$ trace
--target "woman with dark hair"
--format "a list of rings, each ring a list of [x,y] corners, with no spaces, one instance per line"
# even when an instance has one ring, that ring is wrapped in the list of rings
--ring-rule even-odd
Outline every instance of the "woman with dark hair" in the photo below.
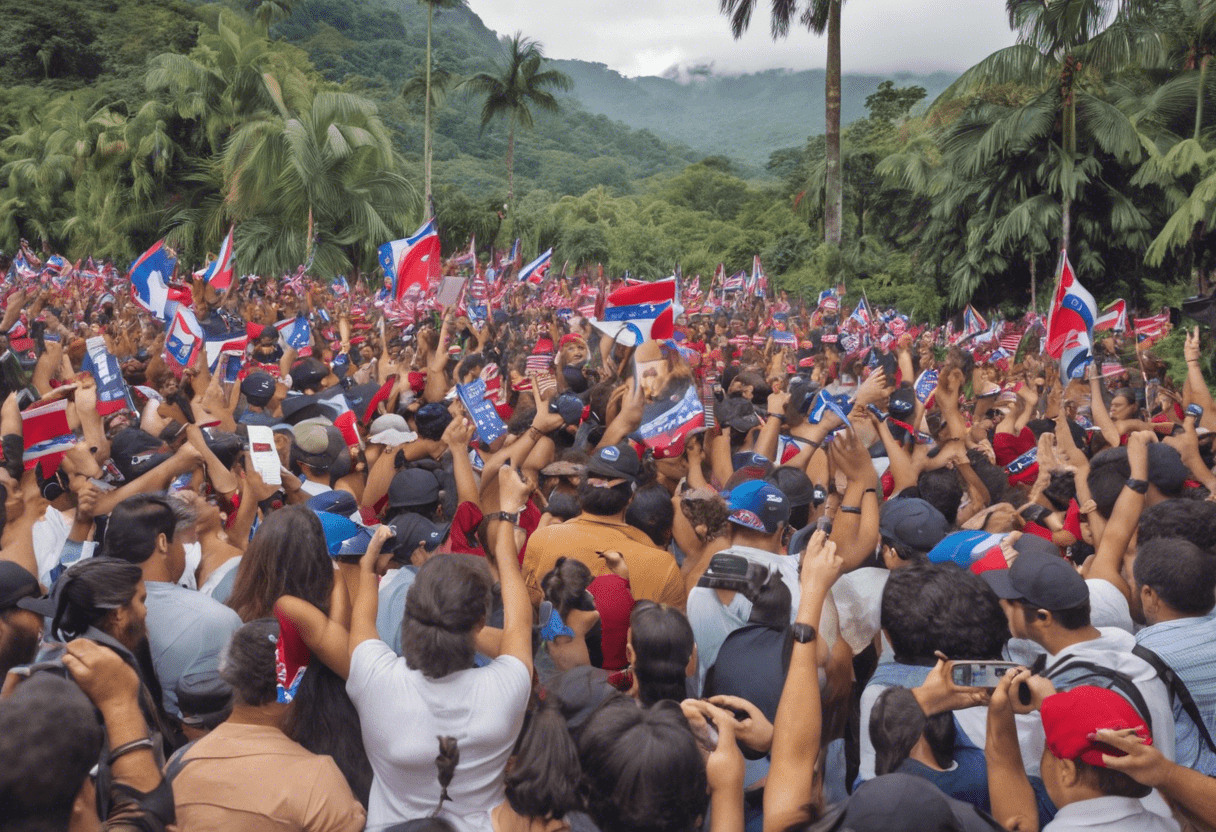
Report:
[[[276,510],[258,527],[237,569],[236,583],[228,603],[246,622],[274,616],[274,603],[285,595],[302,599],[323,611],[344,618],[349,608],[343,583],[335,581],[334,563],[328,554],[320,521],[314,512],[300,505]],[[372,770],[362,745],[358,714],[345,690],[342,678],[318,659],[310,662],[284,726],[284,733],[313,753],[333,756],[357,798],[366,805],[372,783]]]
[[[546,600],[552,605],[552,612],[548,621],[541,622],[541,636],[547,646],[547,654],[552,663],[546,670],[550,672],[562,672],[576,666],[587,665],[602,667],[603,663],[601,618],[596,609],[595,599],[588,590],[593,579],[589,568],[578,560],[562,557],[557,560],[554,568],[541,579],[541,588]]]
[[[687,617],[677,609],[650,601],[638,601],[631,614],[627,650],[627,655],[633,670],[633,686],[629,693],[644,705],[650,705],[663,700],[683,701],[687,696],[687,679],[696,672],[696,648],[693,631]]]
[[[644,531],[657,548],[666,549],[671,542],[674,511],[670,493],[660,485],[657,483],[638,489],[626,510],[625,521],[631,525]]]
[[[306,644],[333,669],[347,677],[347,689],[360,715],[364,740],[375,776],[369,800],[368,828],[381,829],[403,821],[434,815],[450,820],[460,832],[491,831],[490,811],[504,800],[504,771],[522,724],[531,689],[532,653],[532,609],[520,569],[512,524],[498,523],[492,548],[498,567],[504,617],[500,655],[485,667],[475,667],[475,638],[485,625],[491,606],[491,576],[483,558],[449,553],[430,558],[419,570],[406,597],[401,658],[378,637],[375,624],[378,595],[377,560],[393,530],[380,526],[360,561],[349,631],[315,606],[294,598],[282,598],[276,608],[295,622]],[[499,473],[501,506],[510,513],[523,507],[533,488],[508,464]],[[445,780],[436,781],[437,762]],[[446,741],[458,737],[458,750]]]

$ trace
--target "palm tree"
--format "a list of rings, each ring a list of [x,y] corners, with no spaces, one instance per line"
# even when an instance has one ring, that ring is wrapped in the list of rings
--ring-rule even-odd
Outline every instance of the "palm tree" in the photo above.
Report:
[[[840,245],[842,233],[843,194],[840,147],[841,125],[841,7],[844,0],[808,0],[799,20],[810,30],[819,35],[827,34],[827,57],[825,79],[825,134],[826,144],[824,228],[826,243]],[[720,0],[720,11],[729,16],[733,35],[738,40],[747,29],[758,0]],[[771,0],[771,32],[774,40],[786,36],[797,11],[797,0]]]
[[[427,205],[431,203],[432,187],[432,158],[433,154],[431,120],[432,115],[442,107],[449,91],[460,84],[459,77],[445,69],[428,65],[406,80],[401,91],[401,97],[407,101],[424,101],[424,164],[425,200]]]
[[[465,84],[466,90],[486,96],[480,113],[482,130],[496,118],[506,115],[509,121],[506,163],[508,175],[508,217],[513,219],[515,198],[513,175],[515,134],[517,126],[530,130],[534,127],[532,107],[548,112],[557,112],[560,108],[557,98],[549,90],[567,91],[573,87],[571,79],[560,71],[543,68],[544,60],[542,45],[517,32],[508,43],[504,61],[498,64],[496,74],[482,72],[471,77]]]
[[[286,19],[291,16],[297,0],[253,0],[252,5],[254,16],[263,36],[269,36],[269,28],[274,23]]]
[[[425,104],[424,125],[424,175],[425,199],[428,207],[431,202],[432,191],[431,146],[432,139],[431,128],[432,86],[433,81],[432,72],[432,30],[434,10],[438,8],[445,9],[463,7],[468,0],[417,0],[427,6],[427,26],[424,100]]]
[[[1019,34],[1019,43],[994,53],[963,73],[934,103],[934,108],[951,99],[1002,84],[1021,84],[1039,88],[1042,92],[1011,118],[1000,119],[977,152],[976,163],[980,164],[1005,142],[1024,130],[1026,118],[1042,123],[1045,118],[1060,122],[1060,154],[1056,162],[1061,196],[1061,249],[1067,252],[1071,241],[1072,205],[1086,178],[1078,167],[1078,113],[1095,121],[1089,133],[1092,139],[1111,146],[1104,149],[1135,162],[1140,158],[1139,140],[1125,115],[1091,91],[1103,77],[1131,65],[1154,67],[1164,58],[1164,41],[1159,31],[1133,26],[1121,18],[1110,24],[1111,17],[1125,5],[1127,0],[1005,0],[1010,24]]]

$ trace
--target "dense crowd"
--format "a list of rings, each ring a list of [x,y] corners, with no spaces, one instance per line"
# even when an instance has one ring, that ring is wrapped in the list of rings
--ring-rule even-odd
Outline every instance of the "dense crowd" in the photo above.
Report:
[[[31,281],[30,254],[5,282],[0,345],[0,495],[0,830],[388,830],[668,832],[766,830],[1167,830],[1216,828],[1216,404],[1202,374],[1200,332],[1187,334],[1187,377],[1172,379],[1144,343],[1107,335],[1083,378],[1067,378],[1039,348],[1042,326],[1032,314],[1002,335],[986,324],[928,328],[827,291],[811,306],[753,285],[704,295],[674,284],[664,303],[634,297],[655,287],[593,278],[476,282],[408,298],[345,283],[338,292],[308,278],[239,280],[224,293],[197,279],[150,312],[115,272],[78,266]],[[175,331],[173,307],[190,310],[191,327]]]

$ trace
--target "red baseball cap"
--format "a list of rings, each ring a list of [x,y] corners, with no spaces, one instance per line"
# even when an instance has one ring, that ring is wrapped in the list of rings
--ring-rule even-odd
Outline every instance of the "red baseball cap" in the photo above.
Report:
[[[1095,732],[1103,729],[1118,730],[1132,728],[1148,744],[1152,743],[1151,734],[1144,720],[1130,703],[1115,691],[1091,686],[1081,686],[1068,691],[1054,694],[1043,701],[1041,708],[1041,717],[1045,732],[1047,746],[1056,758],[1074,760],[1078,758],[1091,765],[1104,767],[1102,755],[1124,756],[1124,752],[1095,741],[1092,737]]]

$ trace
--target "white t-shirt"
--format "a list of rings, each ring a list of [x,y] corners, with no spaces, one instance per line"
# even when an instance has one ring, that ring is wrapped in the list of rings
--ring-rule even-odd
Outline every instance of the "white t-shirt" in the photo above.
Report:
[[[1091,611],[1091,624],[1097,628],[1110,627],[1134,633],[1136,629],[1130,614],[1127,598],[1109,581],[1099,578],[1085,579],[1088,588]]]
[[[32,524],[32,537],[35,557],[37,562],[39,583],[49,587],[53,583],[52,572],[59,564],[62,551],[71,529],[72,522],[64,514],[49,504],[42,518]]]
[[[440,815],[462,832],[493,832],[489,812],[504,799],[504,770],[524,718],[531,687],[530,675],[521,661],[511,656],[501,656],[483,668],[471,668],[437,679],[427,679],[420,671],[412,670],[383,641],[369,640],[359,645],[352,654],[346,689],[360,716],[364,745],[374,773],[368,808],[367,831],[372,832],[403,821],[430,816],[439,803],[440,791],[435,760],[439,752],[438,737],[451,736],[457,738],[460,758]]]

